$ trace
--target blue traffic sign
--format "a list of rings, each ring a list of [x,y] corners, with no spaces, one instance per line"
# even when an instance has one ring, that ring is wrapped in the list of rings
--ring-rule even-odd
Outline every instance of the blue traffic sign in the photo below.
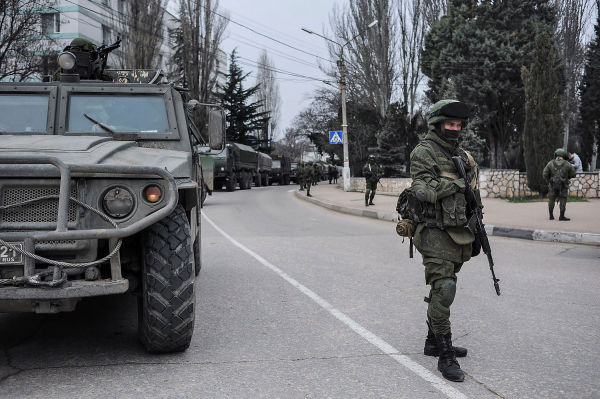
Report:
[[[343,132],[341,131],[331,131],[329,132],[330,144],[343,144]]]

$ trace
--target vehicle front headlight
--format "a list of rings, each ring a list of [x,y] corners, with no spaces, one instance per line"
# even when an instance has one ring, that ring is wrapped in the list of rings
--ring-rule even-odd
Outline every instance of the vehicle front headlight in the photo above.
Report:
[[[108,215],[114,218],[122,218],[127,216],[133,210],[134,204],[133,197],[127,189],[120,187],[114,187],[106,193],[103,199],[103,206]]]
[[[77,61],[75,56],[73,53],[65,51],[58,55],[58,63],[61,68],[65,70],[72,70],[77,65]]]
[[[224,167],[221,167],[221,171],[224,171]]]

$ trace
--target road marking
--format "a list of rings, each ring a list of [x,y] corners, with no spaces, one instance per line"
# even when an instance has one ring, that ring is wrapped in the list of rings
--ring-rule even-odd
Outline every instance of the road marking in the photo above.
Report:
[[[428,382],[434,387],[452,399],[467,399],[467,397],[459,391],[448,384],[441,378],[433,374],[427,369],[414,361],[407,356],[401,354],[392,346],[338,310],[314,292],[291,277],[280,269],[234,239],[220,228],[203,212],[202,216],[221,234],[235,245],[284,279],[318,304],[343,323],[369,342],[398,362]]]
[[[297,190],[291,189],[293,190],[288,190],[288,192],[293,192]]]

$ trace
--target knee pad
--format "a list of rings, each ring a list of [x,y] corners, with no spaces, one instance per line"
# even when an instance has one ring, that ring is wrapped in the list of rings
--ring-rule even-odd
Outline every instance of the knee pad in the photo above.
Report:
[[[456,291],[456,284],[454,280],[446,280],[441,286],[441,304],[445,307],[449,308],[453,302],[455,297]]]

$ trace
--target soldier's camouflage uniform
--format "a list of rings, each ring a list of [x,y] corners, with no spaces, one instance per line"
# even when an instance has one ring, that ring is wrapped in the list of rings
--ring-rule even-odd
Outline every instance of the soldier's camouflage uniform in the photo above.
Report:
[[[457,282],[457,275],[463,264],[471,258],[474,235],[461,226],[438,228],[434,220],[430,223],[419,223],[415,232],[414,244],[422,256],[425,269],[425,282],[432,287],[427,302],[429,302],[427,316],[431,328],[436,336],[449,334],[451,330],[450,318],[450,306],[454,298],[455,291],[450,296],[450,301],[443,291],[449,288],[455,290],[454,284],[445,284],[450,281]],[[429,125],[429,131],[424,141],[415,147],[410,156],[411,162],[410,171],[414,188],[425,187],[429,195],[428,201],[451,205],[445,208],[455,207],[459,213],[466,214],[466,202],[463,194],[465,185],[459,176],[450,156],[461,156],[469,182],[481,207],[481,201],[479,197],[477,165],[471,156],[457,145],[457,141],[448,140],[439,133],[440,124]]]
[[[366,179],[365,202],[366,206],[370,205],[374,205],[373,200],[375,196],[379,179],[381,176],[381,168],[375,162],[374,156],[370,155],[368,161],[362,169],[362,173]]]
[[[561,220],[570,220],[565,217],[567,199],[569,192],[569,179],[577,177],[574,167],[566,159],[566,152],[561,149],[556,151],[557,157],[548,163],[543,170],[543,177],[549,184],[549,192],[548,196],[549,200],[548,207],[549,209],[550,219],[554,219],[553,212],[556,200],[558,199],[560,212],[560,216]],[[554,177],[560,178],[563,181],[555,187],[551,182]]]

